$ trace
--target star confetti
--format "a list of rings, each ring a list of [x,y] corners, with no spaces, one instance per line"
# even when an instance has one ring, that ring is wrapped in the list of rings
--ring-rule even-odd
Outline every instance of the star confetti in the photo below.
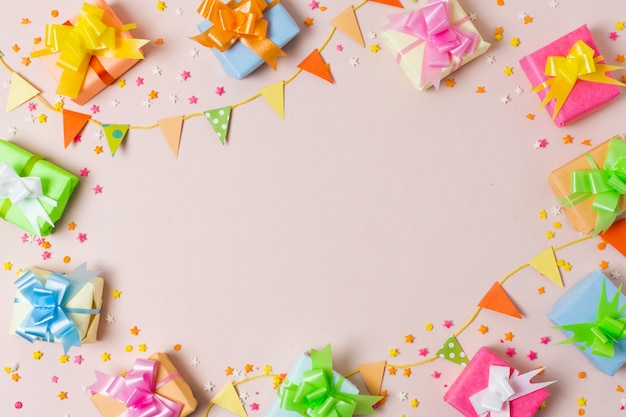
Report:
[[[369,48],[371,52],[375,53],[379,52],[381,48],[380,47],[378,44],[371,44]]]
[[[166,8],[167,7],[164,1],[157,1],[156,8],[160,11],[164,11]]]

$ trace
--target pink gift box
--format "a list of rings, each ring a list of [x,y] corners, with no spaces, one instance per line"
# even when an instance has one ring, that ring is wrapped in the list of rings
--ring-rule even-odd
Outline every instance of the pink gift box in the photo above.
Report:
[[[615,85],[578,79],[562,107],[554,119],[555,124],[560,127],[573,122],[598,110],[614,101],[620,94],[620,88]],[[594,50],[594,57],[601,55],[593,38],[586,25],[584,25],[544,47],[520,59],[520,64],[534,88],[553,77],[545,75],[546,63],[549,56],[561,56],[565,57],[577,41],[582,41]],[[545,107],[552,118],[556,105],[556,99],[548,102]],[[547,87],[537,92],[542,101],[551,87]],[[604,60],[600,60],[597,64],[604,64]],[[607,76],[613,78],[608,71]]]
[[[514,369],[486,348],[482,346],[452,385],[444,396],[444,400],[450,404],[466,417],[477,417],[478,415],[470,401],[470,397],[487,388],[489,379],[490,369],[491,365],[509,367],[511,375]],[[550,394],[544,387],[540,389],[510,401],[510,417],[532,417],[541,405]]]

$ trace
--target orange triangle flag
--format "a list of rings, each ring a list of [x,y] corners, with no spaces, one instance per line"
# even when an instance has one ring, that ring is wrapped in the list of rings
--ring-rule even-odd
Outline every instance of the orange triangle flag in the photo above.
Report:
[[[180,116],[176,116],[165,119],[161,119],[157,122],[163,134],[175,157],[178,156],[182,130],[183,120],[183,115]]]
[[[333,19],[330,22],[332,25],[355,41],[356,42],[363,47],[365,47],[365,45],[360,27],[355,14],[353,6],[349,6],[343,11]]]
[[[210,402],[211,403],[221,407],[241,417],[247,417],[247,414],[241,402],[238,394],[233,384],[229,382],[222,388]]]
[[[12,75],[8,97],[7,101],[6,112],[9,112],[37,95],[41,92],[17,73],[13,71]]]
[[[328,66],[322,57],[318,49],[314,49],[298,66],[298,67],[319,77],[331,83],[334,83],[334,80],[331,74]]]
[[[564,287],[561,275],[557,263],[553,248],[549,247],[530,261],[529,264],[540,273],[561,287]]]
[[[380,362],[373,363],[367,364],[363,364],[358,367],[360,373],[371,395],[379,395],[382,384],[385,371],[386,361],[382,361]]]
[[[90,115],[63,109],[62,115],[63,117],[63,125],[64,145],[66,149],[69,145],[80,132],[87,123],[91,118]]]
[[[276,113],[284,120],[285,117],[284,112],[284,83],[282,80],[271,85],[261,88],[259,92]]]
[[[403,8],[403,6],[400,2],[399,0],[370,0],[370,1],[379,3],[396,7]]]
[[[513,303],[500,284],[497,281],[478,304],[479,307],[495,311],[521,319],[522,317]]]
[[[626,219],[622,219],[613,223],[609,229],[604,232],[599,233],[604,240],[612,246],[623,255],[626,256]]]

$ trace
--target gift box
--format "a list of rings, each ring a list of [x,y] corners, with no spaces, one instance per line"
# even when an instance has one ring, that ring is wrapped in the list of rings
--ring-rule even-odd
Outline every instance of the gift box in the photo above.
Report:
[[[548,313],[548,318],[562,330],[569,338],[559,343],[573,343],[581,349],[585,357],[602,372],[612,377],[626,361],[626,315],[623,310],[626,303],[626,298],[602,272],[598,270],[590,274],[580,281],[570,289],[556,302]]]
[[[299,33],[300,29],[283,5],[277,0],[243,0],[239,2],[232,0],[226,4],[216,0],[204,0],[198,11],[207,19],[198,25],[200,35],[192,38],[206,47],[210,47],[228,75],[237,79],[242,79],[266,62],[275,70],[277,65],[277,57],[286,55],[281,49]],[[243,28],[236,18],[231,16],[245,12],[247,28]]]
[[[418,90],[423,91],[434,85],[437,90],[442,79],[487,51],[490,45],[481,36],[457,0],[429,0],[425,7],[407,14],[388,15],[390,23],[383,27],[382,39],[414,87]]]
[[[592,231],[596,234],[608,229],[619,214],[626,210],[626,200],[623,195],[626,190],[626,142],[620,137],[613,137],[570,162],[555,170],[549,175],[548,182],[564,208],[564,212],[575,230],[586,234]]]
[[[110,376],[96,371],[97,382],[88,387],[93,393],[91,399],[103,417],[117,417],[129,410],[134,411],[130,415],[173,417],[184,417],[192,413],[198,405],[190,387],[165,353],[155,353],[147,359],[137,359],[133,369],[123,376]]]
[[[31,342],[35,340],[62,343],[66,354],[71,346],[79,346],[83,343],[92,343],[96,341],[102,302],[104,279],[98,276],[99,271],[86,271],[85,263],[66,275],[34,268],[28,270],[15,282],[17,289],[9,330],[10,334],[20,336]]]
[[[337,416],[349,417],[355,414],[374,414],[373,405],[384,397],[359,394],[358,388],[332,369],[331,348],[329,344],[322,350],[311,350],[311,356],[302,353],[290,370],[282,384],[281,384],[266,413],[266,417],[300,417],[304,415],[319,416],[322,410],[331,411],[333,406]]]
[[[611,77],[610,70],[622,69],[618,66],[606,65],[591,34],[585,24],[577,29],[560,38],[544,47],[522,58],[519,62],[534,89],[542,100],[542,104],[552,117],[555,124],[560,127],[577,120],[608,105],[621,94],[618,85],[624,85]]]
[[[94,0],[92,4],[85,3],[79,13],[64,24],[47,24],[46,30],[45,46],[36,46],[31,56],[40,58],[48,70],[58,82],[57,94],[68,96],[77,104],[83,105],[144,58],[141,48],[148,40],[134,38],[129,30],[135,28],[135,24],[124,25],[109,5],[103,0]]]
[[[25,150],[10,142],[0,139],[0,218],[16,225],[30,233],[40,236],[46,236],[50,234],[55,222],[60,219],[73,192],[79,181],[76,176],[55,165],[39,156]]]
[[[531,383],[530,379],[540,372],[542,368],[521,374],[485,347],[481,347],[445,394],[444,399],[466,417],[502,417],[506,416],[515,417],[532,417],[550,393],[544,388],[554,382]]]

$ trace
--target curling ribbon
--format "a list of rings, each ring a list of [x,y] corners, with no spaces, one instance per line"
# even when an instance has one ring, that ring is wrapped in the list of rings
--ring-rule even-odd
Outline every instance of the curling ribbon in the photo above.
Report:
[[[407,15],[389,15],[390,23],[385,26],[384,30],[391,30],[407,34],[419,38],[397,53],[396,59],[399,63],[403,55],[424,42],[425,48],[420,78],[420,86],[430,82],[438,89],[441,81],[441,70],[451,65],[455,67],[462,65],[464,55],[473,53],[478,45],[479,36],[475,33],[458,27],[470,19],[466,16],[454,23],[450,23],[450,5],[448,0],[429,0],[428,4],[420,10],[414,11]]]
[[[538,383],[531,383],[531,379],[544,369],[540,368],[521,375],[516,369],[511,376],[511,367],[505,366],[490,365],[489,372],[488,387],[469,397],[470,401],[479,417],[510,417],[510,402],[554,383],[554,381]]]
[[[31,176],[27,176],[34,164],[28,164],[23,171],[24,177],[19,176],[12,166],[5,162],[0,164],[0,200],[5,200],[0,210],[0,216],[4,218],[12,205],[19,208],[31,224],[34,231],[41,235],[38,219],[42,218],[45,222],[54,227],[53,222],[44,208],[41,203],[41,201],[53,207],[57,207],[57,202],[43,194],[40,177]],[[39,161],[42,157],[35,157]]]
[[[570,208],[591,197],[596,196],[591,208],[597,212],[594,235],[607,230],[615,220],[620,213],[620,201],[622,196],[626,191],[626,141],[614,138],[609,143],[603,168],[599,168],[594,159],[587,152],[585,156],[592,169],[572,172],[571,181],[572,193],[560,200],[564,207]]]
[[[82,86],[88,71],[92,57],[101,57],[125,59],[144,59],[140,49],[149,40],[116,37],[116,33],[136,28],[136,24],[132,23],[118,28],[108,26],[103,22],[104,10],[96,6],[84,3],[75,24],[46,24],[45,48],[31,53],[32,58],[60,52],[56,65],[61,67],[63,71],[56,93],[76,98]]]
[[[330,344],[323,349],[311,351],[312,369],[303,372],[301,383],[293,383],[287,378],[283,383],[278,393],[281,408],[286,410],[293,411],[313,417],[350,417],[354,414],[374,414],[372,406],[382,398],[377,396],[344,393],[340,391],[342,385],[345,379],[341,376],[336,380],[332,368],[332,357]]]
[[[224,4],[219,0],[203,0],[197,12],[212,23],[211,27],[199,35],[191,38],[205,46],[224,52],[239,40],[275,70],[277,66],[277,57],[287,55],[267,37],[268,21],[263,18],[263,11],[279,2],[277,1],[269,4],[262,0],[244,0],[238,3],[234,0]]]
[[[626,338],[626,317],[621,317],[626,309],[626,303],[619,309],[619,297],[621,293],[621,284],[612,300],[607,301],[606,288],[606,281],[603,279],[602,284],[601,292],[595,319],[593,322],[570,324],[556,327],[559,329],[574,332],[571,337],[563,341],[558,344],[573,343],[580,343],[580,348],[584,350],[591,347],[591,352],[596,355],[608,358],[612,358],[615,353],[615,343],[622,339]]]
[[[92,392],[115,399],[123,403],[127,410],[120,416],[127,417],[178,417],[183,405],[153,392],[158,388],[171,380],[180,376],[177,372],[160,381],[156,381],[158,362],[147,359],[137,359],[132,370],[123,377],[119,376],[112,377],[96,370],[96,382],[88,387]]]
[[[542,102],[540,107],[544,107],[550,100],[555,99],[556,103],[552,118],[555,119],[578,80],[583,80],[598,83],[611,84],[621,86],[626,86],[626,85],[606,75],[607,71],[623,69],[623,67],[613,65],[599,64],[603,59],[602,54],[594,58],[594,50],[583,41],[579,40],[574,45],[569,51],[565,57],[561,56],[549,56],[546,62],[545,75],[553,77],[532,89],[537,92],[549,87],[549,90]]]

